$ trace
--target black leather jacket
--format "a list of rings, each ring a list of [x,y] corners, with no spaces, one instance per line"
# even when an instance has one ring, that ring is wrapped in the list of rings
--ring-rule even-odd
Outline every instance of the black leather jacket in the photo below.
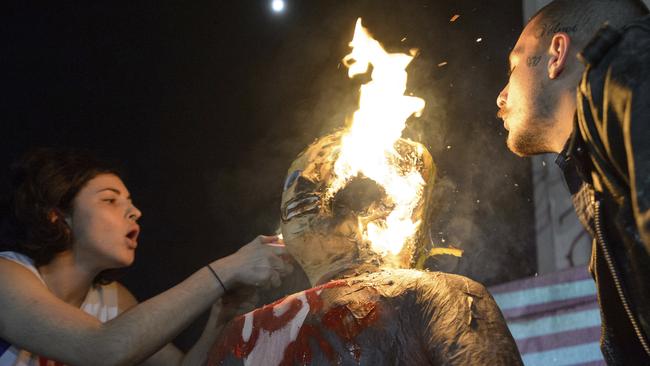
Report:
[[[609,365],[650,365],[650,15],[619,30],[606,27],[601,29],[580,55],[586,67],[577,95],[577,109],[574,132],[564,151],[558,158],[558,163],[563,170],[579,217],[594,239],[590,269],[597,284],[602,321],[601,350]]]

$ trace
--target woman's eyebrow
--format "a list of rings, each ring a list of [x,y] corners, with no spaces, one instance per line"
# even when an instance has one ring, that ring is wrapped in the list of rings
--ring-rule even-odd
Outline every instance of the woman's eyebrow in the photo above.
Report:
[[[109,188],[104,188],[97,191],[95,192],[98,193],[105,191],[110,191],[115,193],[119,195],[123,194],[122,193],[121,191],[115,188],[107,187]],[[127,200],[131,200],[131,197],[129,196],[128,195]]]

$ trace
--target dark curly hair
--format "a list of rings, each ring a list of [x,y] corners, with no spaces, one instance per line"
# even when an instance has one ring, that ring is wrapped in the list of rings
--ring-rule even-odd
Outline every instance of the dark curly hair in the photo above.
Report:
[[[12,165],[10,171],[10,185],[9,196],[4,199],[0,227],[0,250],[13,250],[24,254],[31,258],[37,267],[48,264],[57,254],[70,248],[73,240],[71,230],[64,219],[52,220],[52,213],[61,217],[72,214],[73,199],[88,181],[101,174],[113,174],[121,176],[118,170],[97,159],[91,154],[84,151],[65,149],[39,148],[26,154]],[[100,283],[110,282],[103,273],[94,280]]]

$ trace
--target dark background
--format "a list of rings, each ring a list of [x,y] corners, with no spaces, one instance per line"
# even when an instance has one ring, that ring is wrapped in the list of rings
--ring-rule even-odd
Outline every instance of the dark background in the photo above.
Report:
[[[431,220],[431,240],[438,245],[453,245],[466,250],[464,258],[447,268],[490,285],[535,274],[533,209],[529,161],[512,156],[505,146],[505,131],[496,116],[495,99],[506,79],[506,58],[521,29],[521,0],[342,1],[288,1],[284,14],[272,14],[268,1],[211,1],[134,3],[86,2],[73,5],[8,9],[0,22],[1,51],[0,144],[1,187],[5,187],[9,163],[35,145],[89,148],[99,156],[119,163],[127,174],[126,183],[144,215],[136,262],[122,280],[141,301],[165,290],[210,261],[230,253],[259,233],[271,233],[278,227],[280,194],[285,172],[295,155],[319,136],[343,125],[345,118],[355,109],[359,80],[349,80],[340,59],[348,53],[356,18],[360,16],[375,37],[394,53],[415,47],[422,51],[409,67],[409,90],[427,101],[423,117],[411,120],[407,134],[428,146],[438,166],[437,209]],[[201,329],[201,320],[176,340],[183,349],[190,345]],[[448,21],[455,13],[461,16],[454,23]]]

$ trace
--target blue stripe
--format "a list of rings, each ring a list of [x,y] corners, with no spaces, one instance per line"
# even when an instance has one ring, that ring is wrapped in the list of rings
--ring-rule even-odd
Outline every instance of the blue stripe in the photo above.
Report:
[[[11,344],[10,344],[4,340],[0,338],[0,356],[5,353],[5,351],[11,347]]]
[[[573,365],[603,360],[603,358],[598,341],[574,346],[558,348],[546,351],[524,354],[522,357],[525,366],[547,366],[551,365],[556,366],[564,366]]]
[[[521,321],[514,321],[507,324],[514,338],[518,340],[531,337],[540,336],[567,331],[591,327],[600,326],[601,322],[599,309],[586,310],[539,318],[533,320]]]
[[[520,307],[576,298],[593,295],[597,294],[593,279],[584,280],[571,282],[539,287],[535,288],[493,295],[499,307],[503,310],[507,310]]]

